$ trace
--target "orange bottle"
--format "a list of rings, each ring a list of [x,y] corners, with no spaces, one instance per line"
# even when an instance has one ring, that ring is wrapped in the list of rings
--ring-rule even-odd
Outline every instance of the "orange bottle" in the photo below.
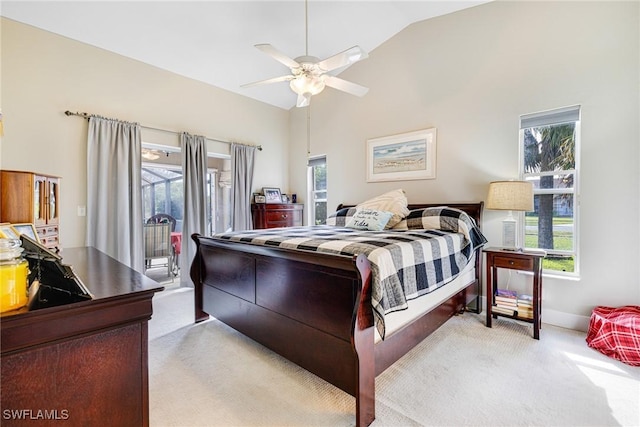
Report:
[[[23,250],[20,240],[10,239],[0,239],[0,313],[18,309],[23,307],[27,304],[28,298],[27,290],[28,286],[28,262],[21,255]]]

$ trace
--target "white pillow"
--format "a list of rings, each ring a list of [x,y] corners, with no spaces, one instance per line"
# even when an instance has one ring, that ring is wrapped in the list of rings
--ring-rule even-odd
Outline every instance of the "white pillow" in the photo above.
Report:
[[[383,230],[393,215],[391,212],[363,209],[357,211],[347,222],[345,226],[348,228],[352,228],[360,230],[379,231]]]
[[[391,212],[393,216],[386,225],[386,228],[391,228],[402,220],[410,211],[407,206],[408,202],[404,190],[398,189],[383,194],[356,205],[357,210],[367,209],[381,211]]]

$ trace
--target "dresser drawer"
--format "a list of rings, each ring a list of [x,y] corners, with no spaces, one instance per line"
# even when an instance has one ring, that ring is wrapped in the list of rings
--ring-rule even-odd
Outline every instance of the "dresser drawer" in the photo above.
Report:
[[[41,238],[49,236],[58,235],[59,231],[57,226],[45,226],[43,227],[38,227],[37,230],[38,236]]]
[[[533,270],[533,259],[516,258],[510,257],[494,256],[494,264],[496,267],[503,268],[523,270]]]
[[[59,231],[58,226],[54,225],[49,226],[37,227],[36,231],[42,245],[48,248],[56,248],[59,244]]]
[[[270,228],[289,227],[293,225],[289,222],[285,221],[268,221],[266,225],[267,227],[265,228]]]
[[[297,211],[289,210],[280,210],[276,211],[268,211],[266,214],[266,219],[268,223],[277,222],[295,223],[297,220],[301,220],[301,212]]]
[[[254,229],[300,226],[303,224],[303,204],[252,204],[252,211]]]
[[[41,242],[42,245],[49,249],[58,247],[59,243],[58,236],[48,236],[50,237],[40,238]]]

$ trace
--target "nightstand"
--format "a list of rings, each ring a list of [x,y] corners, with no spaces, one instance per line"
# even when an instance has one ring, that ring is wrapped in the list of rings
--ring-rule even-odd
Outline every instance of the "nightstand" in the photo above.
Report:
[[[492,319],[501,316],[526,322],[533,323],[533,337],[539,340],[539,335],[541,319],[542,281],[542,259],[546,256],[546,252],[541,250],[507,250],[499,248],[486,248],[482,250],[486,255],[486,268],[487,272],[486,281],[486,327],[492,327]],[[513,315],[501,312],[494,311],[493,307],[496,301],[497,285],[497,274],[498,268],[529,272],[533,274],[533,287],[532,304],[533,312],[532,317],[518,315],[516,311]]]

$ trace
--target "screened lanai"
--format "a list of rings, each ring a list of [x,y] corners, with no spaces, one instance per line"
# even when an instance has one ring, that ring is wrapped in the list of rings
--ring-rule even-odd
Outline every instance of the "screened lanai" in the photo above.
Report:
[[[166,166],[161,167],[143,166],[141,171],[142,177],[143,209],[144,221],[154,215],[161,213],[169,214],[176,219],[176,233],[182,230],[183,211],[184,207],[183,198],[183,177],[180,169],[169,168]]]

